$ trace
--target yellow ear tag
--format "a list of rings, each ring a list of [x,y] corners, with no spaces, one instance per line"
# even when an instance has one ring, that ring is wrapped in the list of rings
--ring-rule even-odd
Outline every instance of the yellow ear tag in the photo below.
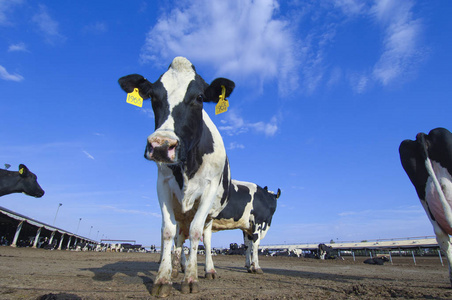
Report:
[[[24,171],[24,170],[22,167],[19,171],[19,175],[20,173],[22,175]]]
[[[140,107],[142,107],[143,102],[143,98],[141,98],[140,94],[139,96],[139,92],[138,88],[135,88],[133,92],[127,94],[127,98],[126,102],[133,105]]]
[[[226,91],[225,86],[221,85],[222,90],[222,94],[219,96],[219,100],[215,108],[215,115],[226,112],[229,106],[229,102],[228,101],[225,97],[225,93]]]

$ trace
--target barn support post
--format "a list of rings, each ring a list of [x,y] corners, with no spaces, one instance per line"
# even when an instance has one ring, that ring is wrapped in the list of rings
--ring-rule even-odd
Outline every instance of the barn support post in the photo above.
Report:
[[[43,227],[39,227],[37,231],[37,234],[36,234],[34,242],[32,248],[37,248],[37,243],[38,245],[40,235],[42,228]]]
[[[353,261],[355,261],[355,254],[353,250],[352,249],[351,253],[352,251]]]
[[[443,260],[441,254],[441,250],[440,249],[436,250],[438,251],[439,258],[442,266],[444,267]]]
[[[69,239],[67,245],[66,250],[69,250],[70,245],[72,237],[73,236],[69,236]]]
[[[412,255],[415,266],[416,265],[415,254],[414,256],[414,252],[412,249]]]
[[[51,234],[50,240],[49,241],[49,245],[51,245],[53,241],[56,231],[53,231]]]
[[[65,236],[64,232],[61,237],[61,239],[59,245],[58,250],[62,250],[62,245],[64,238],[64,234]]]
[[[14,237],[13,240],[12,244],[9,246],[13,247],[17,247],[17,241],[19,237],[24,221],[21,221],[18,225],[16,229],[16,232]]]
[[[391,265],[393,265],[392,255],[391,254],[391,250],[387,251],[389,252],[389,254]]]

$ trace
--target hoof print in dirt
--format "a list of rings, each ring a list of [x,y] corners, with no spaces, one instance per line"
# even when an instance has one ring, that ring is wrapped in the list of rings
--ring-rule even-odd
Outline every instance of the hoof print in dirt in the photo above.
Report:
[[[164,284],[155,284],[152,289],[151,294],[152,296],[161,297],[166,297],[170,295],[172,287],[172,285],[168,283]]]
[[[217,273],[206,273],[205,276],[206,279],[210,280],[217,279],[218,277]]]
[[[181,287],[181,293],[183,294],[194,293],[198,293],[199,291],[198,283],[196,282],[182,282]]]
[[[74,294],[62,293],[56,294],[48,293],[50,294],[43,295],[37,298],[37,300],[81,300],[82,298]]]

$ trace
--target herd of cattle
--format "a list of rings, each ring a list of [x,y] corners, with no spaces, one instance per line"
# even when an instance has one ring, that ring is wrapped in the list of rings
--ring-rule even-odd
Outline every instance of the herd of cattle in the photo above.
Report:
[[[134,74],[119,78],[119,85],[127,93],[138,92],[141,98],[151,100],[155,122],[155,131],[148,137],[144,155],[146,159],[154,161],[158,168],[157,192],[162,214],[161,259],[158,273],[153,284],[152,295],[163,297],[168,296],[172,288],[172,277],[180,266],[184,271],[184,278],[181,287],[181,293],[195,293],[199,291],[197,268],[198,245],[202,237],[206,253],[205,278],[213,279],[217,277],[212,258],[211,233],[221,230],[242,229],[244,238],[244,246],[229,250],[245,253],[247,270],[251,273],[263,273],[258,260],[259,244],[269,230],[281,191],[273,192],[256,184],[231,179],[231,170],[221,135],[203,108],[204,103],[224,101],[232,93],[235,83],[225,78],[217,78],[209,84],[197,73],[194,66],[186,58],[176,57],[165,72],[153,84],[141,75]],[[452,134],[444,128],[435,128],[429,134],[419,133],[414,140],[406,140],[401,143],[399,150],[402,165],[412,183],[433,226],[441,250],[446,254],[449,264],[449,272],[452,285],[452,247],[450,237],[452,233]],[[0,170],[0,195],[16,192],[22,192],[39,198],[45,193],[36,182],[36,176],[22,165],[19,172]],[[319,245],[318,256],[323,259],[328,258],[328,246]],[[184,243],[188,238],[190,242],[187,260],[185,257]]]

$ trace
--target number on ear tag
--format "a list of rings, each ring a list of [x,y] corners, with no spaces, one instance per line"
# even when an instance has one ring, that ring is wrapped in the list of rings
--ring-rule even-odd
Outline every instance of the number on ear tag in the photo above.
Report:
[[[135,88],[133,92],[127,94],[127,98],[126,102],[133,105],[140,107],[142,107],[143,99],[139,94],[139,92],[138,88]]]
[[[222,87],[222,93],[219,97],[219,100],[215,108],[215,115],[226,112],[229,106],[229,102],[228,101],[225,97],[225,88],[222,84],[221,89]]]

